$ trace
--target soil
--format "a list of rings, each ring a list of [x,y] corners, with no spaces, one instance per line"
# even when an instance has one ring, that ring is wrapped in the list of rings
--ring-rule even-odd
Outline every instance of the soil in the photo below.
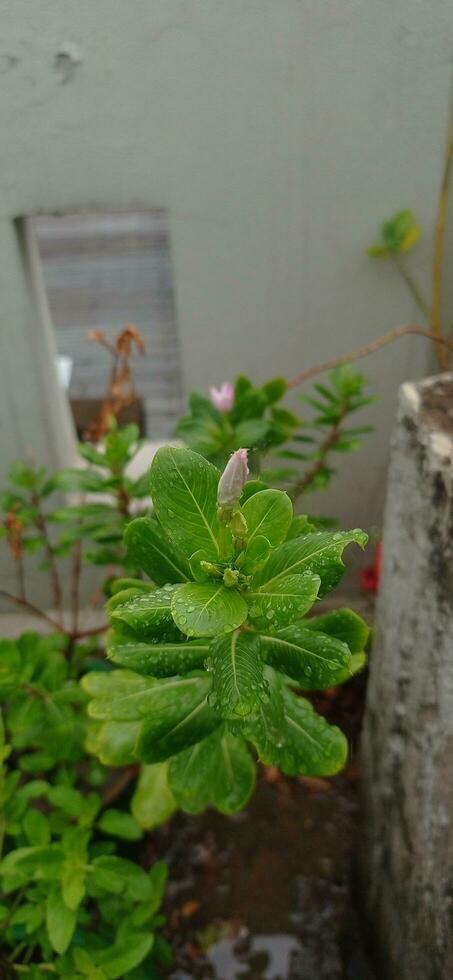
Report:
[[[211,810],[197,817],[179,816],[149,837],[150,858],[163,857],[169,862],[169,886],[167,895],[168,935],[176,959],[167,976],[172,980],[320,980],[378,980],[366,947],[354,885],[358,821],[359,773],[357,746],[364,701],[366,678],[363,674],[347,685],[314,698],[315,706],[333,723],[339,724],[349,737],[352,755],[347,769],[335,779],[288,779],[272,769],[262,769],[254,797],[245,811],[229,819]]]

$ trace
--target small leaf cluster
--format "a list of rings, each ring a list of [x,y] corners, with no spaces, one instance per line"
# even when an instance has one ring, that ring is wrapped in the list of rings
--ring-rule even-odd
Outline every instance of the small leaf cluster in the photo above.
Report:
[[[285,492],[246,485],[241,502],[226,511],[216,505],[219,471],[203,457],[187,449],[161,448],[155,456],[149,476],[154,515],[130,522],[124,538],[131,558],[152,580],[117,590],[107,604],[111,627],[107,640],[107,656],[120,669],[86,674],[82,685],[91,698],[88,711],[93,723],[89,746],[104,762],[120,765],[139,760],[145,763],[137,806],[145,807],[146,788],[158,785],[163,792],[165,816],[176,807],[195,813],[210,804],[227,814],[244,807],[254,789],[257,758],[290,775],[330,775],[341,769],[347,757],[347,741],[339,729],[328,724],[298,692],[332,687],[348,679],[364,662],[368,630],[362,620],[349,610],[304,619],[317,600],[336,586],[343,573],[342,551],[352,541],[363,547],[367,537],[362,531],[317,532],[305,517],[293,517],[292,503]],[[147,825],[159,822],[152,806]]]
[[[170,953],[159,931],[164,921],[159,910],[166,878],[166,866],[159,862],[147,871],[120,851],[139,841],[144,833],[134,817],[104,801],[108,770],[87,753],[86,695],[77,680],[82,663],[100,669],[103,663],[94,657],[93,639],[69,651],[68,638],[62,632],[44,636],[28,632],[15,640],[0,640],[0,848],[0,914],[2,962],[12,975],[26,972],[32,979],[51,972],[72,980],[105,980],[122,977],[139,980],[155,976],[155,957],[168,962]]]
[[[350,426],[347,419],[372,402],[373,398],[365,394],[367,379],[350,364],[345,363],[329,373],[327,380],[323,383],[315,383],[313,396],[301,395],[301,400],[313,410],[312,420],[306,420],[303,429],[293,437],[295,445],[275,452],[275,456],[304,465],[304,469],[266,470],[263,475],[270,482],[277,479],[294,486],[296,497],[302,492],[326,489],[336,472],[331,460],[332,454],[356,452],[360,449],[362,436],[373,431],[373,426]]]
[[[222,468],[231,452],[243,446],[247,446],[258,452],[280,445],[288,441],[300,424],[299,418],[293,413],[279,405],[287,390],[287,382],[282,378],[271,379],[261,387],[255,386],[247,377],[240,375],[235,382],[233,406],[228,412],[220,412],[209,399],[199,392],[192,392],[189,401],[190,412],[179,421],[176,433],[189,447]]]
[[[254,387],[249,380],[241,376],[236,380],[234,404],[229,412],[220,412],[209,399],[196,391],[190,397],[190,414],[182,418],[176,432],[191,449],[199,453],[216,465],[223,466],[231,452],[242,446],[248,446],[252,448],[251,462],[256,480],[260,481],[261,489],[278,484],[288,491],[294,500],[302,493],[326,488],[336,471],[329,461],[332,453],[357,451],[360,447],[360,436],[373,430],[370,426],[346,427],[346,419],[373,400],[364,394],[367,379],[350,364],[345,364],[330,372],[325,383],[315,383],[312,397],[302,396],[301,400],[314,411],[312,419],[302,418],[278,404],[287,390],[287,383],[282,379],[273,379],[261,388]]]
[[[148,479],[128,477],[127,468],[142,445],[137,426],[132,424],[120,429],[113,420],[99,447],[84,442],[78,445],[79,455],[88,466],[69,468],[50,474],[45,468],[18,461],[11,466],[9,473],[9,486],[0,493],[0,508],[3,512],[0,522],[0,537],[5,541],[16,569],[20,594],[24,598],[28,567],[27,555],[38,555],[41,569],[50,571],[51,605],[61,611],[65,592],[66,567],[60,560],[74,557],[83,545],[83,560],[78,559],[82,573],[87,563],[119,570],[127,574],[134,574],[135,569],[128,566],[123,544],[123,533],[132,513],[140,513],[145,507],[143,499],[148,493]],[[72,495],[68,502],[61,503],[61,494]]]
[[[80,502],[60,507],[51,513],[49,519],[52,523],[67,527],[59,536],[58,554],[69,553],[77,540],[88,540],[91,546],[85,550],[84,560],[96,565],[124,565],[124,553],[122,547],[123,532],[129,518],[132,506],[148,493],[147,481],[143,478],[131,479],[125,471],[143,444],[139,437],[139,429],[134,423],[119,429],[115,421],[111,420],[110,427],[99,446],[95,447],[89,443],[79,443],[78,451],[83,460],[91,465],[87,468],[71,468],[59,471],[54,478],[54,488],[60,491],[83,494],[85,498]]]
[[[408,252],[415,246],[421,237],[422,231],[411,210],[405,209],[396,213],[382,225],[380,239],[366,251],[368,255],[375,258],[386,258]]]

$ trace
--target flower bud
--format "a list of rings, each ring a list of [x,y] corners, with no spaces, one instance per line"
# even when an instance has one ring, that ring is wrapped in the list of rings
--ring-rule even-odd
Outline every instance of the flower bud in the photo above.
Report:
[[[243,488],[249,475],[248,462],[248,450],[241,448],[234,452],[231,456],[219,481],[217,499],[220,507],[231,507],[238,503]]]
[[[234,402],[234,390],[233,385],[229,382],[224,382],[219,389],[213,386],[210,387],[210,398],[212,403],[217,410],[224,413],[229,412],[233,406]]]
[[[223,575],[223,582],[226,587],[229,588],[235,587],[238,583],[240,572],[236,569],[226,568]]]

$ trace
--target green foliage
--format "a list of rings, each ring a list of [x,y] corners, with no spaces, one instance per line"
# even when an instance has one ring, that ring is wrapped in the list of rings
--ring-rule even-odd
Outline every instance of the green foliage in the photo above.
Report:
[[[190,448],[219,466],[225,465],[230,453],[241,446],[247,446],[251,449],[250,462],[254,473],[259,475],[255,490],[250,486],[250,494],[276,483],[286,487],[294,501],[301,493],[326,488],[335,472],[330,460],[333,453],[355,452],[360,448],[360,436],[373,430],[369,426],[352,428],[346,425],[347,419],[373,400],[364,394],[366,378],[349,364],[344,364],[330,373],[326,382],[315,384],[313,395],[301,399],[312,412],[312,417],[302,419],[292,412],[277,405],[286,393],[287,385],[283,379],[275,379],[256,389],[248,379],[241,377],[236,380],[234,402],[229,411],[219,411],[209,399],[199,393],[193,393],[190,399],[190,414],[181,419],[176,432]],[[269,525],[278,533],[276,515],[269,513]],[[265,498],[260,499],[261,506],[265,507]],[[259,533],[266,537],[266,531],[261,529]]]
[[[154,970],[152,958],[156,935],[164,920],[158,912],[166,879],[166,866],[157,862],[149,871],[120,853],[124,844],[129,849],[144,836],[142,827],[133,815],[108,803],[107,770],[86,753],[90,724],[85,713],[86,696],[77,679],[83,660],[95,652],[94,641],[76,648],[62,632],[45,636],[26,632],[16,641],[0,640],[0,718],[6,719],[0,740],[0,896],[0,908],[5,909],[2,924],[2,962],[37,977],[51,972],[66,978],[92,977],[98,980],[134,976],[140,963]]]
[[[197,392],[192,393],[189,402],[190,412],[178,422],[177,434],[190,448],[220,466],[225,464],[231,452],[243,446],[259,451],[283,444],[290,438],[301,423],[296,415],[277,406],[286,393],[287,384],[284,378],[276,378],[259,387],[254,386],[248,378],[239,375],[234,386],[234,403],[229,411],[219,411],[207,397]]]
[[[381,226],[381,239],[367,250],[369,256],[377,258],[386,258],[407,252],[412,249],[421,237],[422,231],[411,211],[406,209],[396,213]]]
[[[90,672],[83,679],[83,689],[91,699],[87,710],[95,728],[89,745],[103,762],[123,751],[125,760],[145,763],[131,809],[141,827],[153,827],[178,806],[194,814],[210,804],[227,814],[244,806],[253,791],[257,757],[289,774],[333,774],[343,767],[348,749],[343,733],[316,714],[308,699],[297,694],[340,684],[363,664],[368,631],[363,621],[348,609],[305,620],[317,598],[333,589],[343,574],[342,552],[350,542],[365,546],[367,536],[359,530],[347,532],[316,531],[307,519],[292,517],[291,503],[285,492],[258,488],[240,504],[226,509],[217,507],[217,486],[220,474],[210,462],[191,450],[166,447],[159,450],[152,464],[150,479],[155,509],[155,533],[149,537],[149,522],[140,518],[130,524],[126,535],[137,557],[143,555],[146,565],[148,541],[161,587],[150,592],[128,588],[115,594],[108,604],[110,627],[106,653],[118,668],[110,672]],[[161,584],[171,555],[171,568],[185,569],[179,580]]]

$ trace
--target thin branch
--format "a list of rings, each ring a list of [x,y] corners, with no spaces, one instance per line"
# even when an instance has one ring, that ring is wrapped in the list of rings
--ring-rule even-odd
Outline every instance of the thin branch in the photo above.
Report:
[[[53,602],[54,606],[61,620],[63,613],[62,592],[57,564],[54,549],[50,537],[46,520],[41,510],[41,503],[39,495],[35,491],[32,495],[32,503],[36,510],[35,525],[43,536],[45,551],[49,565],[50,574],[52,586]]]
[[[288,382],[288,389],[297,387],[303,383],[318,375],[347,363],[354,362],[375,352],[399,338],[408,335],[415,335],[437,340],[438,344],[445,346],[449,351],[453,351],[453,343],[445,338],[440,337],[428,330],[416,325],[410,325],[397,327],[368,344],[339,357],[322,362],[306,370]]]
[[[125,790],[137,775],[139,770],[139,766],[135,764],[124,769],[116,781],[109,787],[107,787],[102,797],[102,807],[109,807]]]
[[[90,628],[86,630],[79,631],[73,635],[73,639],[77,640],[90,637],[91,636],[99,635],[105,632],[108,628],[107,624],[98,627]]]
[[[56,630],[66,635],[70,635],[63,625],[46,614],[45,612],[34,605],[27,600],[12,594],[0,588],[0,596],[9,601],[18,605],[27,610],[30,614],[35,616],[44,620]]]
[[[332,427],[326,438],[322,441],[318,449],[317,458],[305,474],[287,491],[293,502],[297,500],[299,496],[306,492],[324,466],[327,456],[337,443],[341,437],[342,433],[342,424],[348,412],[348,408],[345,404],[341,412],[340,417]]]
[[[444,251],[444,247],[450,185],[453,167],[453,121],[450,130],[443,176],[440,190],[435,229],[434,254],[432,277],[432,292],[431,315],[430,320],[432,333],[434,334],[436,355],[440,368],[445,370],[449,368],[450,357],[440,343],[442,335],[442,271]]]
[[[25,571],[23,557],[22,552],[16,560],[16,571],[17,583],[19,591],[20,598],[24,600],[26,599],[26,590]]]
[[[403,279],[421,312],[426,316],[428,323],[430,319],[430,310],[428,302],[425,299],[417,282],[412,274],[407,268],[401,256],[397,253],[392,255],[393,262],[399,273]]]
[[[81,561],[82,553],[82,542],[80,538],[75,543],[72,560],[71,591],[71,634],[76,637],[78,630],[79,606],[80,583],[81,569],[82,565]]]

